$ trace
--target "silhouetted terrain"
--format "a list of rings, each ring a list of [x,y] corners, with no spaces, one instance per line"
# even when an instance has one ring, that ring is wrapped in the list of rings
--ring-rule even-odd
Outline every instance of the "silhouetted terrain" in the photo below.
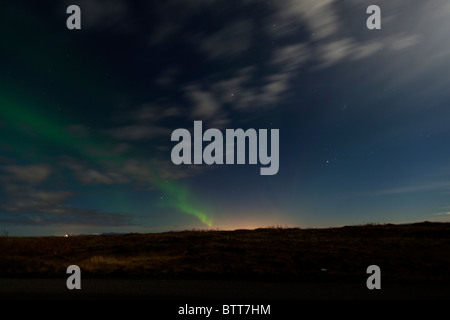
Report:
[[[252,230],[220,231],[192,231],[151,234],[104,235],[90,235],[67,237],[0,237],[0,278],[65,278],[67,266],[75,264],[81,267],[83,278],[107,278],[192,279],[280,281],[291,280],[306,282],[365,282],[367,266],[375,264],[381,268],[383,282],[450,282],[450,223],[425,223],[406,225],[369,225],[322,229],[296,229],[272,228]]]

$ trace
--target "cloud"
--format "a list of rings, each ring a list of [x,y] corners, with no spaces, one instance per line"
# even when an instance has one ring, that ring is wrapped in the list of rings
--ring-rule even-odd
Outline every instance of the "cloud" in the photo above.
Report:
[[[358,60],[370,57],[385,49],[393,53],[400,50],[410,49],[421,42],[421,38],[417,29],[411,28],[406,35],[403,28],[399,28],[399,21],[404,21],[410,15],[414,17],[417,11],[415,6],[406,6],[397,0],[383,6],[383,24],[390,26],[379,36],[374,32],[368,36],[365,24],[366,14],[365,10],[370,3],[365,4],[357,1],[349,6],[345,6],[333,0],[310,0],[302,1],[288,0],[274,3],[276,10],[266,21],[281,21],[278,28],[277,35],[281,40],[299,33],[302,29],[285,27],[293,24],[302,25],[311,38],[298,43],[306,47],[302,49],[309,53],[309,59],[317,61],[319,69],[327,68],[344,61]],[[265,31],[270,35],[270,29]]]
[[[309,56],[309,52],[307,46],[303,44],[296,44],[280,47],[273,51],[272,57],[267,66],[271,72],[267,72],[261,77],[256,77],[258,69],[254,66],[249,66],[238,69],[233,77],[216,82],[211,85],[217,96],[221,97],[221,100],[226,103],[231,103],[233,109],[239,111],[246,112],[253,111],[258,108],[267,107],[274,107],[285,97],[284,95],[291,87],[289,82],[297,73],[301,67],[307,60]]]
[[[38,184],[42,182],[48,178],[53,170],[47,165],[43,164],[33,164],[31,165],[8,165],[1,168],[3,172],[7,173],[7,179],[11,181],[18,181],[25,182],[31,184]]]
[[[348,39],[342,39],[324,44],[319,47],[319,55],[321,63],[321,67],[324,68],[330,66],[339,62],[343,60],[351,55],[354,49],[355,45],[351,39],[347,38]]]
[[[406,35],[398,34],[393,37],[392,37],[388,40],[387,44],[390,48],[391,49],[395,51],[408,49],[414,46],[420,42],[420,37],[417,35]]]
[[[170,148],[163,148],[163,151],[167,154],[167,158],[149,158],[145,159],[139,158],[130,158],[124,159],[120,166],[117,166],[112,163],[105,163],[100,167],[95,167],[91,164],[75,158],[64,156],[60,158],[65,168],[69,169],[75,178],[84,185],[89,186],[114,185],[120,184],[129,186],[136,189],[147,188],[153,189],[162,179],[176,180],[189,177],[194,176],[208,169],[206,166],[177,166],[172,163],[170,159]]]
[[[130,32],[134,31],[130,23],[132,21],[132,14],[127,1],[123,0],[96,0],[98,1],[81,0],[78,4],[82,12],[82,29],[93,30],[102,30],[107,29],[110,31],[121,32]]]
[[[179,39],[184,30],[184,25],[191,19],[195,19],[197,14],[215,2],[215,0],[198,0],[194,1],[174,0],[165,0],[167,1],[155,2],[147,2],[148,5],[147,10],[151,10],[154,15],[156,21],[152,20],[152,25],[156,26],[150,30],[147,42],[149,46],[157,46],[162,45],[166,42],[172,41],[176,37]]]
[[[195,119],[208,119],[214,117],[220,109],[220,104],[216,100],[214,96],[211,92],[201,89],[199,85],[195,84],[192,84],[185,86],[184,90],[188,98],[192,101],[193,105],[193,109],[191,113],[191,117]]]
[[[441,181],[439,182],[429,182],[415,185],[411,186],[408,186],[393,188],[382,190],[375,192],[376,195],[389,195],[409,193],[419,192],[431,190],[443,190],[448,191],[450,188],[450,181]]]
[[[231,77],[226,78],[215,81],[211,83],[210,88],[217,100],[221,105],[230,104],[233,108],[238,109],[246,96],[251,96],[252,98],[248,100],[253,100],[255,96],[253,94],[252,82],[255,78],[255,73],[257,69],[255,66],[247,66],[245,67],[239,68],[233,73]]]
[[[118,123],[121,125],[108,129],[102,131],[111,137],[127,142],[150,140],[165,136],[169,137],[172,131],[170,128],[170,122],[181,118],[185,116],[183,110],[176,105],[166,102],[158,102],[154,103],[145,103],[130,110],[132,111],[120,111],[114,118],[114,122]]]
[[[204,89],[197,83],[190,83],[184,87],[185,96],[191,103],[189,118],[191,120],[198,120],[207,121],[207,125],[210,127],[219,128],[225,127],[230,121],[227,115],[227,112],[222,103],[216,93],[213,88],[215,84],[211,84],[210,88]]]
[[[234,58],[227,71],[227,77],[223,77],[223,73],[210,76],[208,84],[195,80],[183,86],[187,100],[193,104],[188,118],[213,120],[225,126],[229,121],[229,107],[234,111],[249,112],[261,107],[269,108],[277,106],[293,88],[292,80],[306,67],[315,63],[316,70],[329,68],[339,63],[370,58],[382,51],[394,53],[401,50],[413,48],[420,42],[420,38],[416,33],[404,34],[399,28],[381,37],[364,35],[366,14],[364,4],[352,3],[348,8],[333,0],[308,0],[302,1],[288,0],[271,3],[272,9],[260,17],[244,17],[237,15],[234,21],[218,24],[212,31],[190,34],[179,27],[193,16],[210,12],[210,1],[194,2],[180,6],[177,1],[171,1],[160,8],[174,9],[176,3],[179,9],[174,11],[174,15],[180,18],[176,26],[167,26],[163,23],[158,38],[164,39],[175,32],[190,43],[210,60]],[[269,41],[273,38],[275,33],[278,44],[264,48],[270,58],[259,63],[245,65],[244,60],[250,48],[258,47],[260,38]],[[156,83],[169,86],[173,81],[172,71],[168,69],[157,78]],[[382,16],[395,21],[398,9],[398,5],[392,5],[393,10]],[[250,0],[241,3],[245,7],[252,8],[258,2]],[[137,136],[146,135],[141,132],[127,134]],[[344,16],[344,8],[349,10],[350,14]],[[259,28],[262,21],[267,27]],[[121,131],[120,136],[128,136]]]
[[[353,47],[352,58],[352,59],[357,60],[369,57],[375,54],[381,50],[382,50],[384,46],[381,42],[377,41],[370,41],[363,43],[359,43],[359,44]]]
[[[344,27],[341,21],[342,13],[334,0],[317,0],[293,1],[273,2],[274,11],[266,16],[264,21],[280,22],[270,24],[271,28],[257,30],[255,26],[258,21],[241,18],[220,28],[210,35],[198,34],[193,38],[196,45],[211,59],[217,59],[230,57],[237,58],[244,57],[248,50],[255,45],[255,37],[259,31],[264,37],[269,38],[273,36],[273,26],[276,26],[278,41],[287,44],[274,46],[269,48],[270,59],[257,67],[252,65],[241,66],[238,59],[229,71],[232,75],[228,78],[211,81],[209,87],[205,88],[195,85],[189,85],[184,88],[190,101],[195,103],[191,113],[193,117],[210,119],[214,117],[224,118],[225,104],[230,104],[234,110],[247,112],[262,107],[274,107],[281,101],[292,88],[290,80],[297,76],[304,66],[309,62],[316,61],[319,68],[327,68],[344,61],[365,59],[380,51],[386,45],[376,40],[357,40],[356,35],[352,36],[350,32],[342,32]],[[298,28],[285,27],[295,25],[304,25],[310,34],[315,34],[315,39],[309,39],[302,37],[296,42],[291,36],[300,33]],[[399,42],[397,47],[393,46],[391,50],[414,45],[414,36]],[[244,5],[253,5],[253,1],[247,1]]]
[[[180,32],[182,24],[180,23],[176,24],[171,21],[172,20],[166,20],[168,21],[164,21],[161,25],[159,25],[157,29],[150,33],[150,35],[148,39],[148,44],[151,46],[156,46],[161,45],[175,35],[175,34]]]
[[[44,212],[52,209],[64,202],[74,194],[69,191],[53,191],[41,190],[28,186],[22,186],[10,184],[3,187],[3,191],[8,195],[7,199],[1,203],[1,209],[5,211],[12,212],[30,213],[31,212]]]
[[[165,120],[169,118],[178,117],[182,115],[182,111],[181,108],[173,105],[161,104],[144,104],[136,109],[136,110],[131,112],[130,119],[137,122],[142,123],[155,123],[159,121]]]
[[[79,124],[74,124],[67,127],[67,131],[71,134],[79,138],[86,138],[90,137],[90,132],[89,128],[83,125]]]
[[[311,51],[308,46],[304,43],[300,43],[296,44],[292,44],[276,49],[273,55],[271,63],[274,66],[281,68],[284,72],[297,71],[300,66],[306,62],[307,62],[311,55]]]
[[[293,0],[274,2],[274,5],[279,9],[275,14],[274,21],[283,21],[283,23],[290,21],[296,21],[305,23],[309,30],[323,37],[327,37],[336,33],[339,29],[340,24],[339,22],[339,18],[335,10],[335,0],[305,0],[301,1]]]
[[[85,185],[101,185],[124,184],[131,182],[130,178],[125,175],[116,169],[115,171],[112,167],[108,168],[106,164],[102,167],[103,171],[101,171],[98,169],[94,168],[88,164],[74,158],[68,157],[62,157],[62,161],[64,164],[64,166],[70,169],[74,175],[76,179]]]
[[[126,226],[133,225],[132,216],[120,213],[110,213],[87,209],[81,209],[63,206],[49,208],[44,212],[34,211],[15,213],[5,212],[0,215],[0,223],[4,224],[15,225],[52,226],[50,225],[61,226],[97,226],[101,227],[122,226]]]
[[[434,213],[433,215],[438,216],[449,216],[450,214],[450,212],[436,212],[438,213]]]
[[[155,79],[155,83],[161,86],[167,86],[171,85],[175,83],[176,76],[180,73],[179,69],[174,67],[170,67],[166,69],[160,74],[160,76]]]
[[[113,226],[128,225],[132,224],[132,216],[121,213],[109,213],[96,210],[73,208],[66,203],[77,194],[67,190],[50,190],[35,186],[14,184],[13,181],[2,185],[2,191],[5,196],[0,203],[0,223],[8,224],[53,225],[79,225],[102,226]]]
[[[94,169],[87,169],[86,171],[80,172],[78,170],[77,175],[78,179],[84,184],[92,185],[101,184],[111,185],[114,184],[128,183],[131,181],[126,177],[121,174],[116,172],[108,171],[104,173],[98,171]]]
[[[238,20],[227,25],[212,35],[195,37],[194,39],[199,42],[199,49],[211,59],[224,58],[231,58],[236,56],[242,54],[252,46],[253,36],[253,23],[249,20]]]
[[[170,136],[171,131],[164,127],[144,125],[128,125],[109,130],[109,133],[114,137],[121,140],[128,140],[132,141],[141,140],[148,140],[156,138],[165,135]]]
[[[265,83],[260,89],[260,93],[257,97],[259,106],[263,106],[268,105],[275,106],[277,102],[281,99],[283,94],[290,88],[289,82],[288,82],[291,77],[291,75],[287,73],[276,73],[278,74],[273,74],[265,77]]]
[[[178,166],[174,164],[168,159],[151,159],[144,161],[140,159],[128,159],[120,170],[121,174],[125,174],[133,179],[134,184],[141,187],[154,188],[156,183],[161,183],[160,179],[177,180],[189,177],[194,176],[201,172],[208,170],[208,166]]]

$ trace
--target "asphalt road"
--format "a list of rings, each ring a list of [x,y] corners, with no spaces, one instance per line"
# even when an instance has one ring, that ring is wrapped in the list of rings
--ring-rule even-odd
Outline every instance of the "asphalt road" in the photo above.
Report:
[[[0,299],[87,299],[91,300],[106,299],[193,300],[268,300],[337,299],[450,299],[450,288],[448,284],[382,284],[381,290],[369,290],[364,283],[312,283],[278,282],[188,280],[124,279],[81,279],[81,289],[68,290],[66,284],[66,279],[0,279]]]

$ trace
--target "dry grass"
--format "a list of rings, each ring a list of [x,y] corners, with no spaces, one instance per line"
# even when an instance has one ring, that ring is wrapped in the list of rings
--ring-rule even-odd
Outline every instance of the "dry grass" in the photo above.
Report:
[[[113,277],[220,278],[295,279],[319,281],[362,279],[368,277],[365,273],[367,267],[372,264],[380,265],[384,280],[425,281],[450,281],[450,224],[424,224],[405,226],[385,225],[370,225],[328,229],[292,229],[280,227],[253,230],[223,231],[192,231],[155,234],[144,234],[62,237],[0,237],[0,277],[66,277],[66,267],[72,264],[79,265],[85,277]]]

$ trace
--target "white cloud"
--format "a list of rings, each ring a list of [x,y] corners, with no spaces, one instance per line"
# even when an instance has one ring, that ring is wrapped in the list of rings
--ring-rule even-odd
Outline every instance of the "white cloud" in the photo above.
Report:
[[[450,214],[450,212],[436,212],[438,213],[434,213],[433,215],[438,216],[449,216]]]
[[[305,43],[298,43],[285,46],[275,50],[271,64],[279,67],[286,72],[295,71],[304,63],[310,58],[311,54],[310,50]]]
[[[400,50],[409,49],[414,46],[420,42],[420,37],[417,35],[408,35],[398,34],[393,36],[392,36],[389,41],[388,45],[392,50],[396,51]]]
[[[384,45],[381,42],[377,41],[369,41],[364,43],[360,43],[354,46],[353,51],[352,58],[356,60],[366,58],[371,56],[382,50]]]
[[[37,189],[29,186],[20,186],[11,183],[2,187],[3,191],[9,196],[1,204],[2,209],[9,212],[43,212],[50,208],[56,206],[65,201],[74,194],[69,191],[58,191]]]
[[[448,191],[450,188],[450,181],[440,181],[436,182],[426,182],[421,184],[404,186],[400,187],[382,190],[379,191],[374,194],[381,195],[390,195],[408,193],[420,192],[430,190],[436,190],[440,189],[441,190]]]
[[[102,170],[91,167],[89,164],[82,162],[74,158],[67,157],[63,157],[62,161],[66,167],[70,169],[73,173],[76,179],[85,185],[99,185],[104,184],[108,185],[115,184],[121,184],[128,183],[132,180],[120,171],[121,169],[111,167],[103,166]]]
[[[252,46],[253,36],[253,23],[249,20],[239,20],[224,27],[212,35],[206,36],[199,36],[194,38],[199,42],[199,48],[202,52],[206,53],[208,57],[213,59],[220,58],[227,58],[236,56],[243,53]]]
[[[32,184],[37,184],[42,182],[48,178],[52,171],[52,170],[48,165],[42,164],[33,164],[31,165],[11,165],[3,166],[2,169],[5,172],[9,174],[9,179],[19,181],[26,182]]]
[[[193,103],[193,107],[191,113],[191,118],[197,120],[204,120],[211,119],[218,115],[220,111],[221,106],[212,92],[202,89],[199,85],[195,84],[190,84],[185,86],[184,90],[187,96]]]
[[[282,21],[283,23],[287,23],[287,21],[294,21],[304,23],[310,31],[311,33],[315,33],[321,37],[327,37],[336,33],[339,29],[339,18],[333,6],[336,2],[333,0],[303,0],[301,1],[293,0],[274,2],[274,4],[278,9],[273,18],[274,21]]]
[[[221,103],[231,103],[236,101],[242,93],[246,91],[248,86],[254,78],[254,73],[256,70],[256,66],[249,66],[240,68],[234,73],[232,77],[217,81],[211,84],[211,88],[215,95]]]
[[[324,43],[319,46],[319,54],[320,68],[325,68],[340,62],[348,58],[352,57],[354,53],[357,49],[357,45],[352,38],[346,38]]]
[[[263,106],[273,104],[273,105],[277,102],[282,98],[282,94],[286,92],[290,87],[288,82],[291,77],[288,73],[278,73],[276,74],[270,75],[266,77],[266,83],[261,88],[261,94],[258,96],[259,104]]]

